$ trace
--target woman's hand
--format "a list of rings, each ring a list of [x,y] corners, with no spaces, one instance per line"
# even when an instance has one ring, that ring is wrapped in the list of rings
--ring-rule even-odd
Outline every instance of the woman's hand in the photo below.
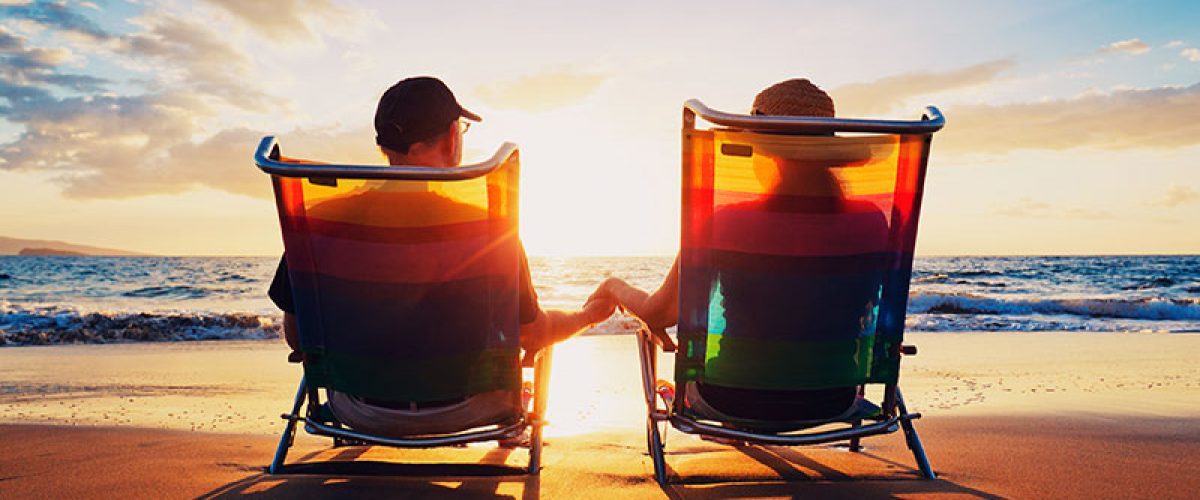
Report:
[[[612,301],[616,307],[624,309],[629,306],[621,301],[622,297],[629,294],[623,292],[633,288],[629,284],[619,278],[613,277],[609,277],[602,282],[588,299],[588,303],[593,301],[602,299]]]
[[[608,296],[598,296],[593,294],[584,305],[580,313],[584,321],[590,325],[603,321],[611,316],[616,309],[617,305],[616,301]]]

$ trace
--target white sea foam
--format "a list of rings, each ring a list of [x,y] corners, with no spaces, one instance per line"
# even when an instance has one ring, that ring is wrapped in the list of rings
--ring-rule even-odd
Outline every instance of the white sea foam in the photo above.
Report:
[[[908,310],[909,314],[947,314],[1030,315],[1034,314],[1053,315],[1071,315],[1098,318],[1107,318],[1153,320],[1200,320],[1200,298],[1152,298],[1126,299],[1102,297],[1098,298],[1020,298],[1006,299],[965,294],[927,293],[914,293],[910,295]]]
[[[82,312],[76,309],[56,306],[25,307],[0,301],[0,345],[35,345],[85,343],[113,343],[139,341],[170,341],[280,338],[280,325],[277,316],[240,312],[219,313],[175,312],[143,312],[135,313],[104,311]]]

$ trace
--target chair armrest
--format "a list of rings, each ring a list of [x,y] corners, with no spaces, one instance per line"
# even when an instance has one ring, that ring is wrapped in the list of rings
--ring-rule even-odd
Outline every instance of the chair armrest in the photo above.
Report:
[[[639,330],[639,334],[644,334],[665,352],[675,352],[677,349],[677,345],[669,335],[663,328],[651,328],[647,326]]]
[[[520,366],[523,368],[531,368],[535,367],[536,362],[537,358],[541,355],[543,349],[539,349],[535,351],[524,351],[524,352],[520,361]]]

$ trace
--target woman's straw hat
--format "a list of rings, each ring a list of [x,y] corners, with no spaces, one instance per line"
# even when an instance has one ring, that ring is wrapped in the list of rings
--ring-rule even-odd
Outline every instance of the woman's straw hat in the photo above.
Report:
[[[831,118],[835,116],[835,109],[833,99],[818,87],[806,79],[790,79],[770,86],[757,94],[752,107],[752,115],[806,116]]]
[[[874,138],[816,136],[809,140],[799,140],[794,137],[761,135],[756,138],[754,148],[775,158],[821,163],[830,166],[843,166],[860,165],[870,160],[872,156],[871,144],[879,141]],[[753,102],[752,115],[803,116],[830,118],[835,116],[834,102],[829,95],[808,80],[803,78],[786,80],[770,86],[758,93]]]

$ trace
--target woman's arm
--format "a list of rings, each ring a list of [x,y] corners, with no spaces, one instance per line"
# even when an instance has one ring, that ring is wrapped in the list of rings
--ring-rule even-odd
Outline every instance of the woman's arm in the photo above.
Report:
[[[594,294],[592,298],[609,297],[626,310],[642,319],[649,327],[657,329],[675,325],[678,321],[678,301],[679,261],[678,256],[659,288],[652,293],[644,291],[618,278],[609,278],[603,282]]]

